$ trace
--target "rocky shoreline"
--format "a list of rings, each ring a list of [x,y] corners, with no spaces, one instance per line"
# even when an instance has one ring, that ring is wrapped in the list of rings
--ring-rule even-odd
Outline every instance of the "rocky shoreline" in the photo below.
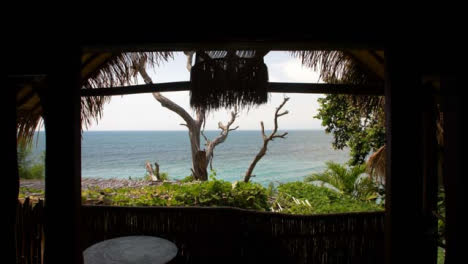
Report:
[[[99,187],[98,188],[110,188],[133,187],[140,187],[152,185],[159,185],[163,182],[154,182],[146,180],[136,180],[122,179],[112,178],[108,179],[96,178],[82,178],[81,186],[83,190]],[[39,190],[45,190],[45,184],[44,180],[30,180],[20,179],[20,187],[32,188]]]

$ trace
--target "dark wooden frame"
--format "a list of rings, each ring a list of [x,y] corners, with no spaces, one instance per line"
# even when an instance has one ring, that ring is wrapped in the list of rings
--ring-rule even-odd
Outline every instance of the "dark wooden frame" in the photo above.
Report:
[[[320,40],[298,34],[292,34],[271,38],[261,41],[251,41],[252,36],[236,37],[226,37],[213,40],[207,36],[188,41],[180,37],[169,36],[150,41],[141,39],[132,42],[119,40],[96,42],[91,41],[62,47],[63,52],[51,64],[58,62],[60,66],[52,67],[45,70],[36,62],[44,60],[31,60],[35,64],[25,67],[25,72],[42,73],[49,73],[51,78],[50,91],[46,92],[50,98],[44,102],[49,113],[46,129],[54,135],[48,135],[47,168],[46,184],[48,189],[49,219],[46,236],[56,239],[48,239],[49,249],[57,249],[52,254],[56,260],[74,259],[75,263],[80,263],[78,248],[80,226],[75,222],[71,221],[79,211],[80,173],[79,159],[80,139],[79,131],[80,95],[79,81],[76,77],[79,73],[77,50],[84,46],[86,51],[135,51],[164,50],[172,47],[181,50],[189,50],[198,47],[210,48],[243,47],[276,47],[276,49],[306,49],[385,48],[387,65],[385,90],[387,122],[387,196],[386,241],[387,263],[398,263],[404,260],[421,262],[420,258],[433,248],[431,243],[424,243],[430,240],[430,231],[422,227],[419,220],[426,221],[428,207],[423,207],[426,197],[434,198],[432,191],[424,193],[424,188],[431,191],[431,186],[422,186],[433,180],[429,173],[425,173],[423,168],[430,167],[430,158],[421,158],[421,151],[431,151],[431,135],[420,137],[422,129],[431,126],[419,123],[422,108],[421,94],[427,93],[421,87],[421,78],[423,69],[440,70],[439,64],[426,65],[429,60],[422,56],[423,51],[372,40],[365,35],[347,36],[340,38],[324,37]],[[462,185],[461,164],[465,159],[461,155],[461,149],[457,144],[462,143],[463,132],[467,128],[462,126],[461,99],[459,89],[453,89],[457,91],[447,99],[447,107],[451,112],[447,120],[451,122],[446,125],[448,146],[445,152],[449,162],[445,168],[448,184],[451,188],[447,196],[451,198],[448,204],[447,219],[450,223],[450,228],[447,254],[455,261],[464,255],[460,244],[462,236],[456,232],[467,229],[462,227],[465,223],[455,217],[463,210],[462,199]],[[75,206],[65,209],[57,205],[59,200]],[[12,67],[16,70],[22,67],[23,60],[19,59]],[[57,94],[58,87],[63,88],[64,83],[71,86],[70,92],[63,89]],[[74,176],[69,179],[59,176],[64,172],[70,172]],[[59,237],[68,235],[69,244],[59,241]],[[10,158],[16,156],[12,149],[4,149]],[[56,169],[50,167],[61,161],[65,162]],[[63,152],[56,146],[68,146]],[[38,58],[49,59],[49,53]],[[429,54],[434,54],[434,50],[427,48]],[[408,145],[415,151],[409,154]],[[58,222],[53,217],[67,220]],[[423,259],[434,263],[434,258]],[[53,102],[60,98],[64,102]],[[12,173],[17,174],[12,165]]]

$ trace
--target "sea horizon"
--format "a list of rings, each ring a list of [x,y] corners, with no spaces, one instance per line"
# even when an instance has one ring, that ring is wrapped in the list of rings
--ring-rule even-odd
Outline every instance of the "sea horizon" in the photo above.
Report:
[[[141,178],[145,176],[145,163],[148,161],[152,163],[157,162],[160,166],[160,172],[167,172],[170,179],[182,179],[191,174],[191,156],[189,139],[187,135],[188,130],[95,130],[84,131],[82,139],[82,178],[115,178],[128,179]],[[284,139],[279,138],[269,143],[267,153],[257,165],[254,171],[252,181],[266,186],[271,182],[277,183],[301,180],[309,174],[323,171],[326,167],[326,161],[332,161],[343,163],[349,159],[349,150],[333,150],[332,145],[333,136],[320,129],[285,129],[280,132],[288,132],[288,136]],[[243,175],[263,143],[260,130],[236,130],[230,132],[225,142],[217,146],[214,151],[213,169],[215,169],[218,178],[232,182],[242,180]],[[32,150],[37,156],[44,151],[45,133],[36,134],[37,145]],[[206,130],[205,134],[209,139],[217,136],[220,130]],[[201,144],[205,144],[202,137]]]

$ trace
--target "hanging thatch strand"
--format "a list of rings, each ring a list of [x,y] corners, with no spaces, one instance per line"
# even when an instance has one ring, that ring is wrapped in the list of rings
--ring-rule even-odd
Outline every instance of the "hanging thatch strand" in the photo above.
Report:
[[[249,51],[198,51],[196,54],[196,61],[191,70],[191,86],[190,101],[191,107],[198,109],[205,109],[206,111],[215,110],[221,108],[231,108],[238,107],[239,109],[265,103],[269,100],[267,91],[268,81],[268,72],[267,67],[263,61],[263,57],[267,52]]]

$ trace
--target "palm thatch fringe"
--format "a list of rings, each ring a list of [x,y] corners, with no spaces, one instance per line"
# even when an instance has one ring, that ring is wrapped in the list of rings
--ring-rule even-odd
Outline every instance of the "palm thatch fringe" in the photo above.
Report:
[[[311,68],[316,71],[320,71],[320,78],[327,83],[339,83],[362,84],[376,84],[383,83],[383,80],[370,70],[359,63],[351,54],[344,51],[317,51],[314,50],[310,51],[295,51],[291,52],[292,56],[296,57],[301,59],[303,65]]]
[[[32,139],[34,138],[34,134],[36,130],[40,127],[42,123],[42,119],[41,117],[42,113],[42,109],[38,106],[36,110],[21,110],[17,112],[17,134],[18,144],[27,144],[31,143]]]
[[[173,54],[170,52],[145,52],[143,53],[124,53],[114,54],[100,66],[98,70],[93,71],[83,82],[82,89],[88,89],[108,87],[122,86],[130,84],[136,81],[136,77],[138,72],[137,67],[143,59],[146,63],[146,67],[152,68],[173,58]],[[81,104],[82,127],[86,128],[92,124],[92,120],[97,120],[101,118],[103,113],[103,105],[109,101],[111,97],[102,96],[97,97],[82,97]]]
[[[379,84],[383,85],[384,80],[361,63],[349,52],[343,51],[319,51],[311,50],[309,51],[294,51],[290,54],[297,58],[301,59],[303,65],[319,72],[322,80],[328,83],[347,84]],[[363,119],[377,119],[382,125],[385,121],[384,108],[385,101],[383,96],[349,95],[340,95],[346,98],[348,103],[359,110]]]
[[[131,84],[136,78],[136,73],[135,66],[144,60],[149,69],[173,58],[172,52],[148,52],[146,53],[129,53],[107,54],[85,54],[81,69],[82,79],[82,89],[89,89],[107,87],[121,86]],[[17,137],[20,142],[30,143],[34,136],[35,131],[41,123],[43,111],[39,99],[34,107],[23,108],[23,105],[20,100],[17,112]],[[98,120],[102,117],[104,104],[109,101],[110,97],[102,96],[94,97],[81,97],[81,117],[82,129],[86,129],[91,125],[93,120]],[[43,86],[45,82],[35,82],[34,86]]]
[[[386,168],[385,170],[386,162],[386,153],[385,144],[370,156],[367,162],[367,171],[371,177],[372,177],[378,182],[384,183],[383,182],[385,178],[385,174]]]
[[[247,108],[268,102],[268,94],[267,90],[268,82],[268,70],[262,58],[267,52],[245,51],[198,51],[196,54],[196,60],[195,64],[191,69],[190,106],[196,109],[202,109],[206,111],[216,110],[220,108],[236,108],[238,109]]]

